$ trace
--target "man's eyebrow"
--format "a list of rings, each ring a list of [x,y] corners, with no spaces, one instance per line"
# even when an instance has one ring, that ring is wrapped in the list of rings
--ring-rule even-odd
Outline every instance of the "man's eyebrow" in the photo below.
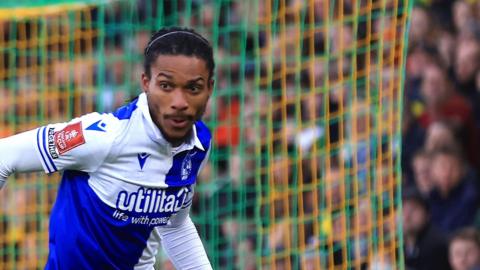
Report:
[[[157,77],[163,76],[169,79],[172,79],[173,77],[173,76],[163,72],[159,72],[156,77]]]
[[[205,81],[205,79],[203,77],[199,76],[199,77],[189,80],[188,83],[194,83],[200,81]]]

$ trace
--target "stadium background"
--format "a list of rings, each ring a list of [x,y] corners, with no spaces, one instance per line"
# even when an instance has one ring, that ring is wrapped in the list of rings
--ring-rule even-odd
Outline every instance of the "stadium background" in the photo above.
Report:
[[[465,150],[464,162],[473,171],[477,169],[478,111],[478,44],[480,5],[475,1],[426,0],[418,2],[412,13],[413,0],[245,0],[98,1],[8,0],[0,2],[0,138],[48,123],[64,121],[91,111],[109,112],[138,94],[143,49],[153,31],[163,26],[174,25],[189,26],[208,37],[214,47],[217,63],[215,92],[204,119],[213,132],[215,142],[210,162],[200,177],[192,215],[215,269],[403,269],[411,254],[404,254],[401,207],[401,186],[416,186],[431,204],[430,192],[440,185],[426,176],[429,185],[422,182],[421,173],[434,164],[418,165],[414,161],[420,152],[433,156],[446,144]],[[59,175],[17,174],[0,193],[0,269],[41,269],[48,251],[48,215],[55,198]],[[470,219],[454,228],[475,224],[473,218],[478,205],[478,191],[465,213]],[[434,65],[441,66],[445,80],[424,75]],[[158,268],[169,269],[169,261],[159,254]],[[466,173],[459,183],[478,181],[476,177]],[[472,62],[467,69],[458,64],[459,59]],[[442,84],[453,86],[441,93]],[[450,100],[458,101],[452,109]],[[412,25],[407,33],[410,16]]]

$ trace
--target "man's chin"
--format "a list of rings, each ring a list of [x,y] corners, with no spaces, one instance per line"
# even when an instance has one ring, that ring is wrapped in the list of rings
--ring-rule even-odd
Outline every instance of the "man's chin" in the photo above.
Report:
[[[166,140],[172,144],[174,146],[178,146],[185,142],[189,140],[190,136],[191,128],[189,131],[185,132],[168,132],[167,134],[163,134]]]

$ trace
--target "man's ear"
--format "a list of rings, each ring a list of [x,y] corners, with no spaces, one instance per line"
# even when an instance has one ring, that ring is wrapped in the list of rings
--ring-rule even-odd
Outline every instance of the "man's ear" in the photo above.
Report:
[[[142,89],[144,92],[148,92],[150,80],[149,76],[146,73],[142,73],[141,78],[141,85]]]

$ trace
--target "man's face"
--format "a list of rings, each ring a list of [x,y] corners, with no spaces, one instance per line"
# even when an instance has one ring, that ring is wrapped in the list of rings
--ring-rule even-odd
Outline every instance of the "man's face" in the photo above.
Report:
[[[456,51],[455,69],[456,77],[461,83],[465,83],[475,79],[476,72],[477,72],[479,67],[478,62],[480,51],[479,45],[473,41],[465,41],[459,44]]]
[[[412,199],[408,199],[403,201],[403,227],[405,235],[417,235],[424,227],[428,220],[428,214],[424,207],[420,203]]]
[[[462,169],[459,160],[453,156],[445,154],[439,154],[433,158],[432,163],[430,168],[430,172],[435,185],[439,189],[441,193],[449,195],[448,194],[452,189],[458,185],[462,178]]]
[[[153,121],[161,131],[163,135],[173,146],[177,146],[181,144],[189,134],[195,121],[201,118],[204,112],[213,88],[213,81],[209,79],[209,71],[204,60],[193,56],[175,55],[159,55],[156,60],[151,66],[151,76],[149,77],[144,73],[142,76],[142,87],[147,96],[150,113]]]
[[[438,104],[444,101],[448,95],[448,91],[444,77],[445,77],[441,69],[433,65],[428,65],[424,70],[421,90],[422,94],[426,100],[427,104]]]
[[[433,187],[433,183],[432,182],[429,173],[430,162],[428,158],[424,156],[416,156],[413,161],[414,179],[417,186],[420,192],[424,194],[428,194]]]
[[[450,245],[449,250],[449,257],[451,265],[453,270],[468,270],[474,267],[479,265],[480,261],[480,251],[476,244],[472,241],[462,239],[458,239],[453,241]]]

